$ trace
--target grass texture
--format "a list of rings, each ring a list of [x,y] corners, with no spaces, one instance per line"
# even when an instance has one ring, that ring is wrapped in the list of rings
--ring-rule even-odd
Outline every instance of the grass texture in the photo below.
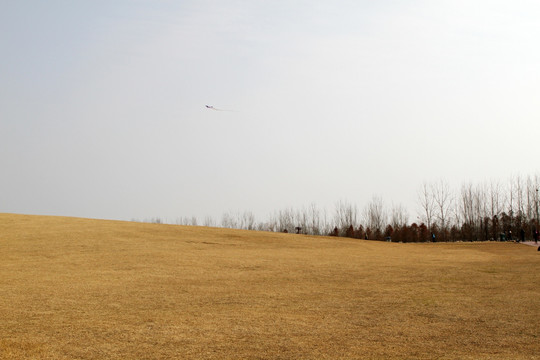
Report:
[[[406,359],[540,359],[540,252],[534,247],[512,243],[399,244],[348,239],[210,228],[56,217],[0,214],[0,359]]]

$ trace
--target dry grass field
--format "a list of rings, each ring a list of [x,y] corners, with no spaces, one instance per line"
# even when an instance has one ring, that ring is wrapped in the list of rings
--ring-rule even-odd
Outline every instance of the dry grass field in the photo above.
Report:
[[[0,214],[0,359],[406,359],[540,359],[540,254],[535,247],[511,243],[399,244],[347,239],[220,229],[69,218]]]

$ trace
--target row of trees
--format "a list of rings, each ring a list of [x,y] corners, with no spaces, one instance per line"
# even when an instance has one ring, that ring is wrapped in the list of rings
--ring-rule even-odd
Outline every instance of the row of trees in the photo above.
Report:
[[[382,198],[376,196],[360,210],[355,204],[345,201],[337,202],[333,213],[329,214],[326,209],[322,209],[313,204],[298,210],[290,208],[274,212],[267,221],[258,222],[251,211],[223,214],[220,225],[208,216],[201,225],[253,230],[281,232],[299,232],[312,235],[330,235],[379,240],[388,239],[405,242],[440,241],[474,241],[497,240],[503,237],[507,239],[517,239],[523,230],[527,238],[532,237],[532,232],[538,228],[538,216],[540,175],[524,177],[513,177],[504,183],[497,181],[478,184],[466,183],[457,189],[452,189],[448,183],[442,180],[423,184],[418,192],[418,221],[410,223],[408,210],[402,205],[385,206]],[[178,224],[199,225],[197,219],[192,217],[179,219]]]
[[[441,181],[430,184],[424,183],[419,194],[419,200],[422,211],[422,217],[428,228],[439,234],[442,240],[481,240],[500,239],[503,234],[506,238],[515,239],[523,232],[527,238],[531,237],[534,230],[538,229],[540,176],[514,177],[504,184],[495,180],[488,183],[476,184],[469,183],[463,184],[457,192],[451,190],[447,183]]]

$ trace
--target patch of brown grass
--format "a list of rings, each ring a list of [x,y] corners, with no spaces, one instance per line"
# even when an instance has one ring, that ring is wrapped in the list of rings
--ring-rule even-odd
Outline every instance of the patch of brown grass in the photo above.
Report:
[[[0,358],[81,359],[261,358],[345,359],[349,358],[538,359],[540,352],[540,254],[535,248],[511,243],[401,244],[285,234],[69,218],[0,214]]]

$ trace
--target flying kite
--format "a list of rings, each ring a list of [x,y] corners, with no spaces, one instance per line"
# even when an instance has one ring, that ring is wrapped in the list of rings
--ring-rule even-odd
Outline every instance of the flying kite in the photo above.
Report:
[[[209,109],[216,111],[225,111],[234,112],[234,110],[219,109],[214,107],[214,106],[209,105],[205,105],[206,108]]]

